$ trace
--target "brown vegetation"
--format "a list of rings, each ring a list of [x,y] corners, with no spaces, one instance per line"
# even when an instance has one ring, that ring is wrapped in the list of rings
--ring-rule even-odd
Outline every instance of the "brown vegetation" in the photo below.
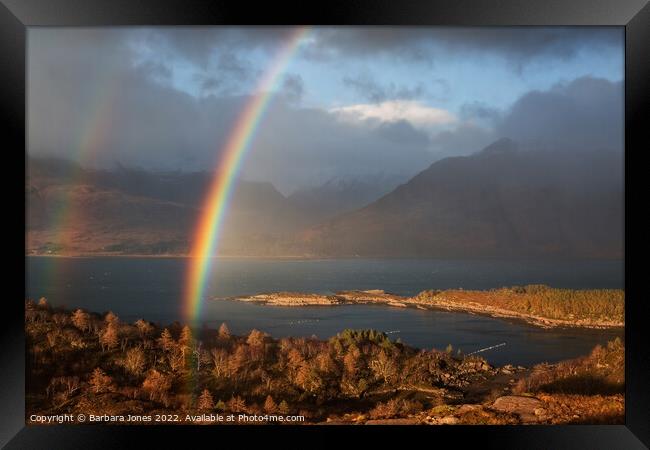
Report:
[[[245,297],[234,297],[238,300],[262,303],[279,306],[314,306],[323,305],[332,306],[344,304],[381,304],[397,307],[413,306],[423,309],[442,309],[463,311],[493,316],[523,320],[531,324],[546,327],[560,326],[565,327],[605,328],[624,327],[624,291],[619,289],[601,289],[579,290],[554,288],[543,285],[527,285],[480,291],[462,289],[438,291],[430,290],[424,291],[412,297],[404,297],[379,290],[351,291],[342,291],[332,295],[290,292],[282,292],[261,294]]]
[[[531,418],[548,423],[576,422],[575,415],[595,423],[617,422],[622,406],[622,394],[604,389],[609,385],[623,386],[622,357],[624,349],[620,340],[595,350],[587,357],[531,371],[507,372],[512,380],[503,384],[503,371],[492,367],[481,357],[455,355],[451,352],[415,349],[389,340],[385,334],[372,330],[346,330],[326,341],[303,338],[275,339],[255,329],[246,336],[232,336],[225,323],[217,330],[194,330],[176,323],[164,329],[140,319],[134,324],[123,323],[112,313],[103,316],[78,310],[73,313],[28,301],[26,305],[27,373],[27,414],[137,414],[174,413],[178,414],[221,413],[304,415],[306,422],[376,422],[396,420],[412,423],[525,423]],[[501,411],[492,396],[476,393],[488,391],[490,386],[524,395],[538,397],[546,414],[535,415],[515,410]],[[577,375],[602,380],[585,387],[568,381]],[[108,343],[106,334],[116,334]]]
[[[579,290],[554,288],[543,285],[529,285],[522,287],[503,288],[486,291],[451,290],[447,291],[425,291],[417,295],[417,299],[434,302],[444,301],[462,304],[470,303],[498,308],[510,311],[551,319],[574,321],[578,323],[582,321],[595,323],[599,322],[624,324],[624,291],[619,289],[599,289]]]

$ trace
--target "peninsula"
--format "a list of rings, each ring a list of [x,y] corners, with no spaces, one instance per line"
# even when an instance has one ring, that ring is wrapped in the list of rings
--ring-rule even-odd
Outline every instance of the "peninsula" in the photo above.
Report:
[[[490,290],[468,290],[458,289],[437,291],[428,290],[411,297],[398,295],[379,290],[359,290],[341,291],[331,295],[325,294],[290,292],[263,293],[249,296],[232,297],[231,299],[277,306],[334,306],[348,304],[377,304],[395,307],[410,307],[464,312],[502,318],[521,320],[532,325],[548,328],[557,327],[575,327],[600,329],[624,327],[624,290],[616,289],[599,289],[583,290],[561,289],[540,285],[530,285],[521,287],[507,287]]]

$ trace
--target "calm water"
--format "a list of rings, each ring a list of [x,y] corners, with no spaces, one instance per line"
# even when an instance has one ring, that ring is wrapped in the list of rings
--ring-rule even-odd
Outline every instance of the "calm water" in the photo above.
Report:
[[[381,289],[403,295],[412,295],[425,289],[442,289],[462,287],[466,289],[486,289],[503,286],[543,283],[556,287],[577,288],[623,288],[623,266],[621,261],[523,261],[364,260],[360,259],[326,260],[219,259],[213,265],[213,275],[206,292],[208,297],[241,295],[283,290],[329,293],[344,289]],[[621,333],[596,330],[545,330],[513,322],[467,314],[361,305],[298,308],[265,306],[225,300],[207,300],[201,317],[207,325],[215,327],[225,320],[234,333],[243,334],[255,327],[276,336],[315,336],[327,338],[346,328],[372,328],[384,331],[410,345],[423,348],[443,348],[450,344],[466,353],[505,342],[506,345],[481,354],[495,364],[511,363],[527,365],[545,361],[551,362],[587,353],[596,343],[603,343]],[[112,310],[124,320],[145,319],[165,324],[182,318],[181,298],[187,260],[171,258],[61,258],[27,257],[27,296],[36,299],[44,295],[54,305],[100,312]]]

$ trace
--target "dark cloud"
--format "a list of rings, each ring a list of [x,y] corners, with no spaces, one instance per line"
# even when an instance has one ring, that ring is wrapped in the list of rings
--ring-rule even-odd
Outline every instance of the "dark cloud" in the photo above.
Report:
[[[29,56],[28,151],[31,155],[49,155],[75,159],[85,165],[109,167],[116,163],[158,170],[209,170],[216,163],[222,146],[249,97],[222,95],[218,79],[203,78],[204,88],[216,88],[217,94],[195,97],[156,80],[154,74],[164,73],[156,64],[133,65],[135,50],[122,40],[115,40],[101,49],[102,65],[93,64],[97,59],[97,50],[91,41],[52,39],[50,35],[33,35]],[[430,162],[431,157],[424,140],[407,124],[390,126],[377,130],[369,125],[346,123],[327,110],[298,108],[292,100],[304,91],[302,79],[293,73],[284,79],[283,95],[276,96],[253,141],[241,175],[247,178],[272,182],[286,193],[301,185],[317,184],[335,176],[382,172],[411,175]],[[409,142],[397,142],[399,134]]]
[[[299,186],[319,185],[334,177],[382,173],[412,176],[432,162],[432,156],[428,148],[428,139],[408,124],[387,124],[378,128],[361,123],[349,123],[341,120],[335,115],[321,109],[311,108],[295,108],[281,101],[275,101],[272,109],[267,114],[251,146],[243,176],[253,179],[269,179],[284,192],[289,192]],[[399,141],[399,135],[407,139]]]
[[[484,28],[430,27],[337,27],[316,29],[317,38],[307,52],[311,57],[325,59],[350,55],[363,58],[380,55],[424,61],[434,61],[437,56],[461,56],[492,54],[506,58],[520,68],[522,64],[537,58],[548,58],[569,59],[585,48],[599,50],[609,48],[622,48],[624,41],[623,29],[611,27],[488,27]]]
[[[232,55],[241,50],[253,50],[258,49],[269,50],[274,48],[287,39],[292,31],[291,27],[270,26],[266,27],[198,26],[194,27],[160,27],[136,29],[134,35],[136,39],[161,51],[166,50],[169,54],[183,58],[205,68],[207,68],[214,58],[220,54]]]
[[[619,49],[624,46],[624,32],[622,28],[612,27],[429,27],[333,27],[317,26],[310,29],[308,42],[304,44],[301,55],[314,60],[341,62],[342,58],[364,59],[385,56],[391,59],[433,62],[441,58],[491,55],[505,58],[518,70],[531,61],[553,59],[567,60],[577,55],[580,51],[588,48],[598,51],[614,48]],[[273,51],[286,40],[292,31],[290,27],[256,27],[191,27],[187,28],[169,27],[137,29],[132,34],[133,38],[162,51],[167,50],[169,54],[186,59],[204,68],[208,67],[215,55],[222,53],[234,54],[242,50],[254,50]]]
[[[624,94],[622,82],[613,82],[603,79],[588,77],[582,77],[568,83],[560,84],[547,91],[533,91],[521,97],[513,106],[497,127],[497,133],[518,140],[559,148],[585,150],[608,149],[622,150],[624,139]]]
[[[169,82],[174,70],[159,59],[146,58],[147,50],[134,45],[133,37],[143,31],[30,29],[28,55],[28,150],[30,154],[53,155],[76,159],[84,164],[109,166],[115,163],[152,169],[206,170],[216,163],[221,147],[248,97],[225,94],[221,83],[231,83],[244,61],[216,57],[210,64],[222,65],[223,70],[210,72],[209,67],[196,73],[204,78],[196,79],[210,95],[196,97],[173,88]],[[300,107],[296,102],[304,93],[304,83],[297,74],[290,74],[283,79],[282,92],[272,103],[252,143],[242,174],[251,179],[272,182],[285,192],[304,185],[314,185],[336,176],[379,173],[414,174],[438,158],[475,152],[502,135],[524,141],[547,142],[562,148],[622,147],[623,113],[623,84],[586,77],[540,92],[530,92],[519,99],[510,110],[499,112],[485,104],[471,104],[462,109],[459,126],[429,136],[406,121],[374,124],[345,122],[337,115],[322,109]],[[399,95],[415,95],[417,87],[372,85],[372,79],[355,87],[366,89],[378,99]],[[472,123],[471,118],[489,119],[497,124],[486,128]],[[212,54],[207,43],[192,57],[199,58],[201,53]],[[236,44],[236,38],[228,35],[224,40]],[[190,45],[191,40],[188,34],[182,45]],[[381,39],[398,39],[388,34]],[[233,34],[245,40],[245,34]]]
[[[431,140],[427,134],[420,130],[415,129],[408,121],[401,120],[395,122],[383,123],[379,125],[375,132],[380,136],[386,140],[400,144],[415,145],[427,148]]]
[[[497,137],[491,129],[486,129],[467,122],[462,122],[455,128],[451,130],[446,130],[439,133],[432,138],[430,147],[436,159],[451,156],[460,156],[472,154],[482,149],[494,141]]]

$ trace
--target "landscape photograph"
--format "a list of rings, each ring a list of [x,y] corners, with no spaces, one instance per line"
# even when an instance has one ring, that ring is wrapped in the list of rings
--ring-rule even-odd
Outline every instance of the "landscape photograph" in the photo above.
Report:
[[[624,29],[615,27],[460,27],[200,26],[164,27],[29,28],[27,35],[27,142],[25,184],[25,423],[29,426],[106,424],[155,425],[580,425],[625,424],[624,127]]]

